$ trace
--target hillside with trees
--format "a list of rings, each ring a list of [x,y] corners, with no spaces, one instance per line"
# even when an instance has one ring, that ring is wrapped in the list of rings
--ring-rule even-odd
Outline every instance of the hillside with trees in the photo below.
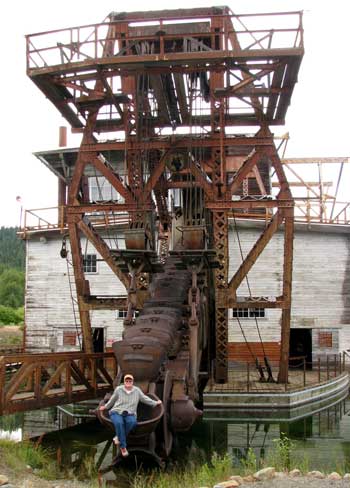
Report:
[[[17,237],[18,228],[14,227],[0,227],[0,268],[13,268],[24,271],[25,263],[25,248],[24,241]]]
[[[23,319],[24,290],[25,282],[25,249],[24,242],[16,236],[18,229],[14,227],[1,227],[0,230],[0,324],[20,323]]]

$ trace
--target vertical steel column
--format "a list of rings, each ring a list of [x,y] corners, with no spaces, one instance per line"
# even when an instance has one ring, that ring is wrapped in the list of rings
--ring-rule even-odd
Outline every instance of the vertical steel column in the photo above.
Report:
[[[284,258],[283,281],[283,299],[284,303],[282,311],[281,336],[280,371],[279,369],[278,381],[282,383],[288,381],[289,350],[290,340],[291,303],[292,283],[293,251],[294,225],[294,208],[285,209],[284,246]]]
[[[215,248],[217,252],[217,259],[219,263],[219,267],[215,271],[214,275],[215,279],[215,300],[218,304],[218,291],[227,288],[228,270],[228,222],[227,213],[218,211],[213,213],[214,241]],[[228,333],[228,310],[225,308],[218,308],[216,305],[215,312],[216,336],[216,361],[215,378],[217,382],[227,382],[228,354],[227,355]]]
[[[216,201],[224,199],[226,190],[226,160],[225,149],[223,143],[223,139],[225,135],[225,116],[226,98],[215,98],[215,89],[224,87],[224,72],[212,72],[210,80],[211,112],[211,130],[213,139],[217,139],[217,146],[212,149],[212,159],[213,165],[212,178],[215,197]],[[227,288],[228,284],[228,220],[226,211],[213,211],[213,220],[214,243],[217,253],[217,258],[219,265],[214,274],[215,292],[215,299],[217,305],[218,302],[218,295],[220,290]],[[215,353],[216,359],[215,366],[215,380],[220,383],[227,382],[228,376],[228,356],[227,352],[228,342],[228,312],[226,308],[220,308],[216,305],[215,310],[215,338],[216,342],[215,347]],[[223,17],[217,18],[211,18],[212,39],[211,37],[212,49],[219,50],[223,48],[223,41],[225,21]]]

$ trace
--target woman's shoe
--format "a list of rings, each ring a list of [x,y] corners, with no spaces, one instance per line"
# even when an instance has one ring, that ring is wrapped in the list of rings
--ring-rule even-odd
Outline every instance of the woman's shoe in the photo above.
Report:
[[[118,436],[115,436],[113,439],[113,441],[115,445],[119,445],[120,443]]]
[[[129,454],[126,448],[120,448],[121,455],[124,457],[127,457]]]

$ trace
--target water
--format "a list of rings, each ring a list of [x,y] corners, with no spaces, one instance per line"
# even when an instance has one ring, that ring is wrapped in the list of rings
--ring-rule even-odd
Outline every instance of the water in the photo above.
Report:
[[[242,421],[236,419],[228,413],[225,417],[204,419],[202,426],[206,430],[202,437],[207,440],[204,445],[207,452],[215,451],[221,454],[229,453],[232,458],[234,465],[238,465],[241,459],[246,459],[249,449],[253,451],[257,460],[270,458],[278,440],[286,436],[291,440],[293,451],[293,457],[303,463],[307,459],[304,465],[310,469],[319,469],[323,471],[334,471],[336,468],[350,470],[350,398],[331,407],[305,417],[290,421],[270,418],[254,419]]]
[[[178,436],[171,459],[171,463],[186,462],[189,457],[208,461],[214,451],[220,454],[229,453],[235,466],[246,457],[249,449],[253,451],[257,459],[268,458],[278,439],[284,434],[292,440],[294,454],[301,460],[307,455],[310,469],[334,470],[338,467],[350,471],[350,398],[330,407],[308,416],[294,420],[267,418],[237,419],[237,414],[226,411],[224,415],[208,411],[189,433]],[[112,433],[103,427],[88,414],[91,404],[83,408],[68,406],[63,409],[54,408],[28,412],[0,418],[0,438],[9,437],[19,440],[34,438],[50,451],[61,467],[76,468],[84,464],[84,459],[92,460],[100,469],[109,466],[114,455],[114,447],[111,441]]]

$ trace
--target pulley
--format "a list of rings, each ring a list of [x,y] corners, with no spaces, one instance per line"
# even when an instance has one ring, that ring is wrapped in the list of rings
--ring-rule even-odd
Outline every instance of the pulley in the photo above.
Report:
[[[66,259],[68,255],[68,251],[66,245],[66,237],[64,236],[62,240],[62,244],[61,248],[60,253],[61,258]]]
[[[186,154],[182,152],[175,152],[170,154],[167,158],[166,163],[167,168],[172,172],[178,172],[184,169],[186,162]]]

